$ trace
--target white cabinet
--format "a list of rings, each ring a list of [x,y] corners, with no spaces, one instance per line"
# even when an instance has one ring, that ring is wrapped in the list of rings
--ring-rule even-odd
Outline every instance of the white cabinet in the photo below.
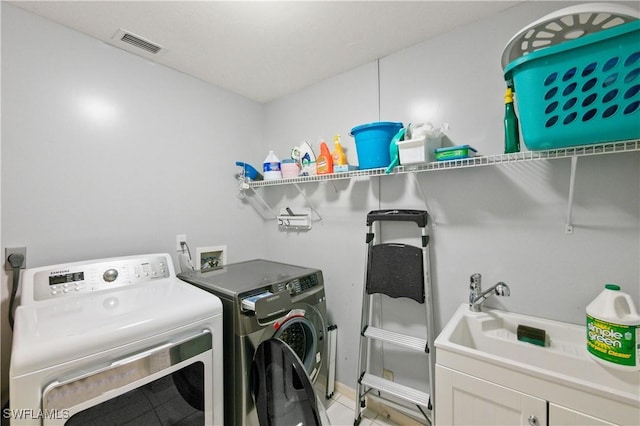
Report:
[[[464,425],[477,426],[508,425],[512,426],[522,425],[547,426],[547,404],[545,400],[502,386],[441,366],[436,366],[436,425]]]
[[[508,425],[555,426],[612,426],[616,424],[594,416],[562,406],[553,402],[530,395],[526,393],[466,374],[440,365],[436,365],[436,397],[435,424],[445,426],[459,425],[478,426]],[[636,422],[628,424],[640,424],[640,418]]]
[[[557,405],[553,403],[549,403],[549,424],[554,425],[575,426],[579,425],[602,426],[611,426],[615,424],[598,418],[564,407]],[[640,417],[637,421],[640,422]]]
[[[602,396],[578,391],[568,386],[559,386],[554,383],[541,384],[527,379],[526,375],[515,374],[507,369],[503,371],[486,369],[487,374],[475,374],[480,372],[471,361],[467,366],[474,371],[462,372],[437,363],[435,375],[436,390],[435,395],[435,426],[470,425],[476,426],[503,425],[560,426],[640,425],[640,411],[636,408]],[[574,408],[566,407],[573,404]]]

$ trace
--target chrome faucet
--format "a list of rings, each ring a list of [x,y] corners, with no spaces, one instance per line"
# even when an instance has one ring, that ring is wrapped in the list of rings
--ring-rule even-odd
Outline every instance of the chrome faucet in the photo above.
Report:
[[[503,282],[499,282],[490,288],[482,292],[481,283],[481,276],[478,272],[470,276],[470,284],[469,307],[472,312],[481,312],[481,305],[487,298],[493,294],[497,296],[510,296],[510,288]]]

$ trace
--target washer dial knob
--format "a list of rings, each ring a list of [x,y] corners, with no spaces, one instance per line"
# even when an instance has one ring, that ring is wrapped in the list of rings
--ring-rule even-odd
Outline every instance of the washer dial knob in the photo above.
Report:
[[[116,280],[118,276],[118,271],[112,268],[107,270],[103,273],[103,277],[104,281],[108,282],[112,282]]]
[[[290,295],[294,295],[294,291],[295,291],[291,282],[290,282],[285,285],[285,289],[287,290]]]

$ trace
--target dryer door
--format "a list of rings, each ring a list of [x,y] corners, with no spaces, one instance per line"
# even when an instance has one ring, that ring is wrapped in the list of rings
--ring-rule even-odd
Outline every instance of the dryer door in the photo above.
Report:
[[[322,425],[313,386],[305,370],[297,356],[287,344],[278,339],[270,339],[263,342],[258,346],[252,363],[251,376],[252,395],[255,404],[260,425],[265,426],[289,425],[316,426]]]

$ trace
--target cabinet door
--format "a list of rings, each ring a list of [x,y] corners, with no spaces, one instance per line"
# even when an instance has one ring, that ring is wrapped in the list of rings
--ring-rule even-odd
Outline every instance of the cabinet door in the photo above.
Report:
[[[485,425],[489,426],[500,425],[528,425],[547,426],[546,401],[460,372],[436,365],[436,391],[435,400],[436,404],[435,417],[435,425],[471,425],[478,426]]]
[[[612,426],[614,424],[567,408],[550,403],[549,406],[549,425],[554,426],[554,425],[573,426]]]

